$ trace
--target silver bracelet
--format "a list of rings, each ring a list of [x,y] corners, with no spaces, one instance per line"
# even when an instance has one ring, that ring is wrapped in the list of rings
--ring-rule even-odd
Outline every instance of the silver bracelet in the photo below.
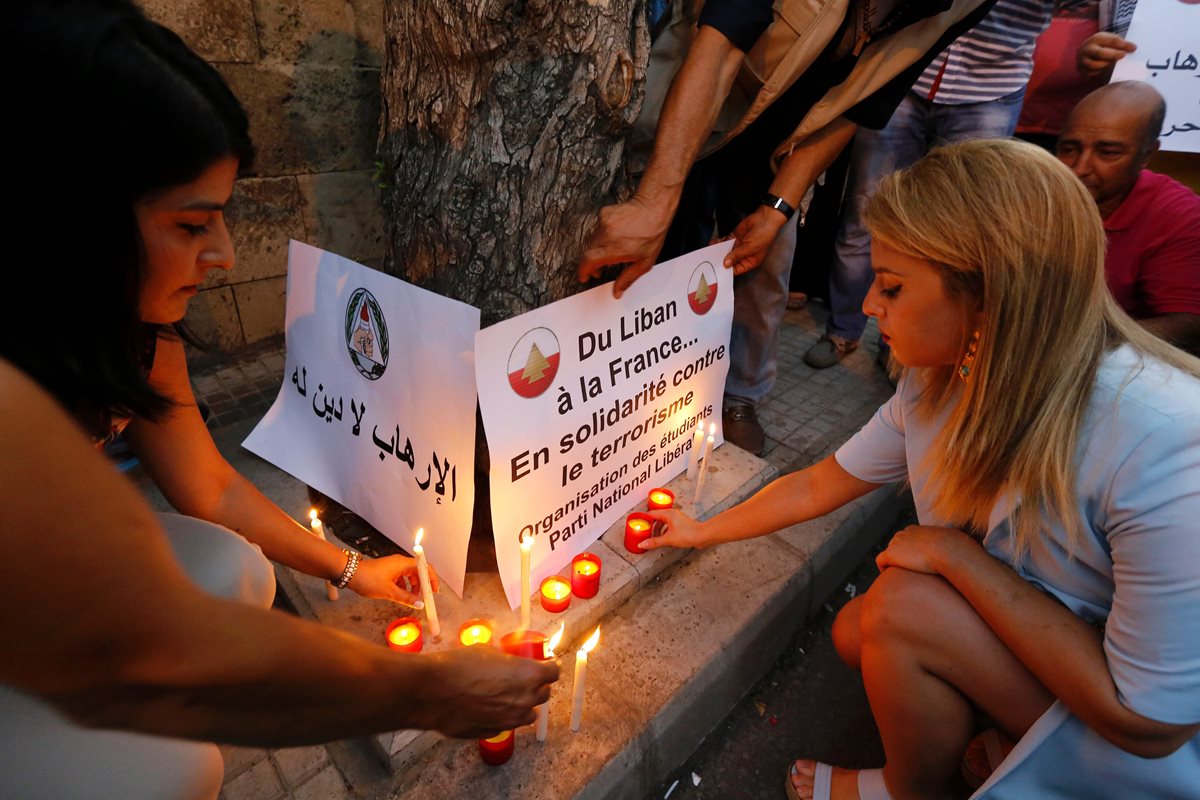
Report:
[[[359,565],[361,554],[348,549],[343,549],[343,553],[347,555],[347,562],[338,581],[334,584],[336,588],[341,589],[345,588],[353,577]]]

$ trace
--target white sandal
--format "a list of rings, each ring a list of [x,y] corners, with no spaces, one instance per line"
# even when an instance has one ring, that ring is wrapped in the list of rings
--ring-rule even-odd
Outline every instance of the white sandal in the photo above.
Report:
[[[883,778],[882,769],[866,769],[858,771],[857,786],[860,800],[892,800]],[[815,767],[813,789],[813,800],[830,800],[832,783],[833,766],[819,761],[814,761]],[[785,776],[785,787],[789,800],[800,800],[791,779],[797,762],[793,761]]]

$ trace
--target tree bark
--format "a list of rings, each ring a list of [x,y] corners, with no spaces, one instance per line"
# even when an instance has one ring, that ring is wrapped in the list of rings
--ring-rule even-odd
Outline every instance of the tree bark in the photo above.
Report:
[[[387,240],[385,270],[420,286],[480,307],[485,326],[577,292],[576,265],[599,207],[626,195],[628,181],[623,165],[625,137],[640,110],[648,48],[643,0],[386,0],[385,12],[387,50],[382,82],[381,176]]]

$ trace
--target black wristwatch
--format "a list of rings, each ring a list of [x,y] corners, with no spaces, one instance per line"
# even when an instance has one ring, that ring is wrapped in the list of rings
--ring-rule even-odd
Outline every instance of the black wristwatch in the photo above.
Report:
[[[761,199],[760,203],[779,211],[785,216],[785,220],[790,220],[795,213],[795,209],[783,199],[770,193],[765,193]]]

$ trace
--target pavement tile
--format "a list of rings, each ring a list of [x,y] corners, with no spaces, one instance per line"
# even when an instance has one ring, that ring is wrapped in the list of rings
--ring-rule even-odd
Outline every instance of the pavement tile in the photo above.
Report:
[[[226,782],[255,764],[268,758],[268,751],[264,749],[240,747],[229,745],[220,745],[219,749],[225,764],[225,782]]]
[[[222,791],[227,800],[275,800],[283,794],[283,787],[270,760],[266,759],[259,762],[224,784]]]
[[[290,795],[290,800],[348,800],[351,796],[343,778],[336,768],[330,765],[293,790]]]
[[[297,787],[329,762],[328,752],[324,746],[312,746],[308,747],[285,748],[273,751],[273,758],[286,784],[293,789]]]

